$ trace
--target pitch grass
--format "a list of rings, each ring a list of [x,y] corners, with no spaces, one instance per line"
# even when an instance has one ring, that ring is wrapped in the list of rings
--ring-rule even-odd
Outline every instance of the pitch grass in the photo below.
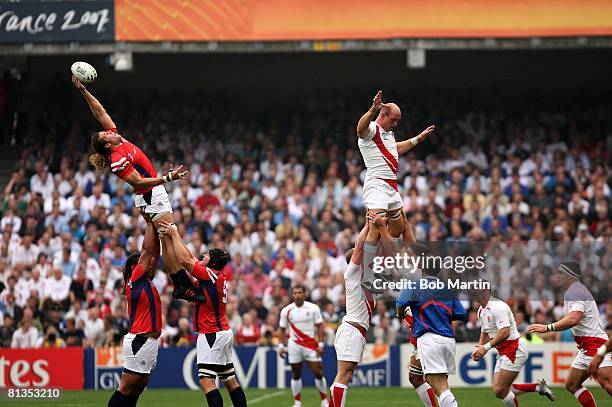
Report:
[[[418,407],[422,405],[413,389],[407,388],[389,387],[391,388],[355,388],[349,389],[346,402],[347,407],[408,407],[413,406]],[[113,391],[101,391],[86,390],[84,391],[66,391],[59,400],[7,400],[5,391],[0,398],[0,405],[5,406],[61,407],[76,406],[106,406]],[[140,397],[138,405],[146,407],[177,406],[182,407],[199,406],[207,406],[203,393],[196,391],[169,389],[153,389],[147,391]],[[288,407],[292,405],[291,393],[289,389],[282,390],[276,389],[248,389],[246,393],[249,406],[264,407]],[[469,407],[488,407],[503,406],[502,402],[495,398],[490,388],[463,388],[453,390],[460,406]],[[562,388],[558,387],[554,389],[557,398],[554,403],[536,394],[527,394],[520,397],[520,407],[548,406],[553,407],[578,406],[575,398]],[[320,403],[318,395],[313,387],[304,387],[302,394],[302,403],[304,407],[319,407]],[[591,388],[600,407],[612,406],[612,399],[600,388]],[[226,391],[222,390],[225,406],[232,406],[231,401]]]

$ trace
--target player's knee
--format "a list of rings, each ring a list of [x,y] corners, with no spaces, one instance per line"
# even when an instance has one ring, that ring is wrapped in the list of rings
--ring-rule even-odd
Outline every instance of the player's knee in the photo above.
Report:
[[[493,387],[493,391],[495,395],[498,399],[504,399],[507,395],[509,390],[508,388],[504,386],[497,385]]]
[[[572,381],[567,381],[565,384],[565,389],[569,392],[573,394],[579,389],[580,385],[578,385]]]
[[[418,375],[413,373],[409,373],[409,380],[411,384],[414,388],[417,388],[426,382],[423,376],[422,375]]]

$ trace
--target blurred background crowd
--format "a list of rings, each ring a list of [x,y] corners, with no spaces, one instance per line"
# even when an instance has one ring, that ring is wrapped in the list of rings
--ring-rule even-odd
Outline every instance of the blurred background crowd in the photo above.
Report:
[[[183,239],[197,257],[212,247],[226,248],[233,258],[226,270],[232,285],[227,315],[239,345],[275,344],[279,310],[290,302],[290,286],[300,283],[308,288],[308,299],[322,308],[329,344],[345,310],[343,275],[346,265],[343,253],[351,247],[364,221],[362,186],[366,170],[357,147],[356,120],[368,109],[375,89],[346,95],[333,92],[290,102],[253,107],[222,95],[153,94],[142,97],[117,92],[98,95],[125,137],[143,149],[161,174],[167,172],[170,164],[183,164],[191,171],[189,180],[166,185]],[[528,96],[529,102],[511,99],[496,91],[465,94],[430,90],[384,95],[403,107],[402,119],[395,133],[398,140],[413,137],[431,123],[438,127],[433,136],[400,159],[399,182],[406,212],[418,241],[482,242],[487,255],[487,273],[502,299],[512,304],[521,331],[530,322],[544,323],[560,318],[562,294],[553,274],[564,253],[580,260],[585,282],[598,300],[604,326],[612,330],[612,302],[606,300],[612,291],[612,212],[611,208],[612,106],[609,100]],[[0,347],[99,346],[118,344],[129,328],[122,288],[122,269],[127,256],[139,250],[146,225],[135,208],[129,185],[109,173],[95,173],[87,160],[90,134],[98,129],[83,100],[65,78],[57,78],[47,89],[25,78],[16,89],[7,88],[4,93],[19,92],[19,124],[15,131],[20,157],[0,199]],[[172,287],[161,260],[154,282],[162,297],[163,323],[162,346],[194,346],[191,304],[171,299]],[[378,301],[367,340],[390,344],[407,342],[407,328],[396,318],[392,302]],[[457,329],[458,341],[477,341],[480,331],[474,306],[467,301],[470,322]],[[531,340],[573,340],[567,333],[554,332]],[[546,241],[573,242],[572,250],[562,253]]]

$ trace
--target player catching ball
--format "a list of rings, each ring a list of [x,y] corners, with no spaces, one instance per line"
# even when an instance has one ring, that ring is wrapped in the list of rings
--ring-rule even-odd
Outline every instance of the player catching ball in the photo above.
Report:
[[[397,142],[393,131],[401,118],[401,109],[394,103],[382,103],[382,91],[378,91],[373,100],[371,108],[360,118],[357,125],[358,145],[364,160],[367,171],[363,190],[365,207],[370,211],[377,213],[386,213],[390,223],[389,228],[392,235],[400,234],[403,229],[401,215],[401,210],[403,203],[398,187],[399,156],[407,152],[431,135],[435,128],[432,124],[417,136],[408,140]],[[376,114],[376,119],[372,121]]]
[[[493,390],[496,397],[502,400],[506,407],[515,407],[519,406],[517,395],[534,391],[546,396],[553,402],[555,396],[543,378],[534,383],[513,384],[527,360],[526,345],[518,331],[514,316],[508,304],[492,296],[491,290],[481,290],[474,294],[479,305],[478,314],[481,327],[481,334],[479,344],[471,355],[475,362],[479,360],[494,347],[498,352],[493,379]]]
[[[315,304],[305,300],[306,294],[305,287],[300,285],[292,287],[292,294],[294,302],[281,309],[279,325],[279,340],[278,353],[281,358],[288,357],[292,373],[291,387],[294,400],[293,407],[301,407],[302,371],[303,363],[305,360],[315,377],[315,385],[319,392],[322,407],[328,407],[327,394],[327,383],[323,373],[321,356],[323,351],[324,323],[320,308]],[[287,327],[290,331],[290,338],[285,348]],[[315,332],[317,337],[315,340]]]
[[[93,153],[90,157],[90,161],[97,171],[108,169],[132,186],[135,192],[135,204],[140,210],[144,217],[151,217],[152,223],[147,223],[147,228],[155,228],[160,234],[159,221],[164,220],[173,223],[172,209],[167,192],[163,184],[186,178],[188,171],[182,171],[182,166],[172,170],[167,174],[158,178],[155,168],[145,153],[118,133],[115,123],[102,105],[75,76],[72,76],[72,82],[85,98],[93,115],[101,125],[104,131],[96,132],[91,138],[91,146]],[[194,287],[184,269],[177,272],[169,272],[175,288],[172,297],[194,301]],[[162,249],[166,250],[167,239],[162,237]]]

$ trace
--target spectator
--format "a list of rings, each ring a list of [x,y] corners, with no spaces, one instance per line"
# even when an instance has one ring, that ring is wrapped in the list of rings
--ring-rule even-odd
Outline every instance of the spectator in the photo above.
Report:
[[[95,347],[99,347],[104,345],[106,339],[105,336],[105,327],[104,322],[99,316],[99,311],[98,307],[94,305],[88,309],[88,314],[87,318],[84,323],[84,331],[85,337],[89,346]]]
[[[33,348],[37,346],[39,332],[32,324],[32,311],[29,307],[24,310],[23,318],[20,324],[20,328],[15,331],[13,335],[11,344],[11,348]]]
[[[236,345],[256,345],[260,338],[260,329],[254,324],[253,319],[250,313],[243,315],[242,324],[235,335]]]

